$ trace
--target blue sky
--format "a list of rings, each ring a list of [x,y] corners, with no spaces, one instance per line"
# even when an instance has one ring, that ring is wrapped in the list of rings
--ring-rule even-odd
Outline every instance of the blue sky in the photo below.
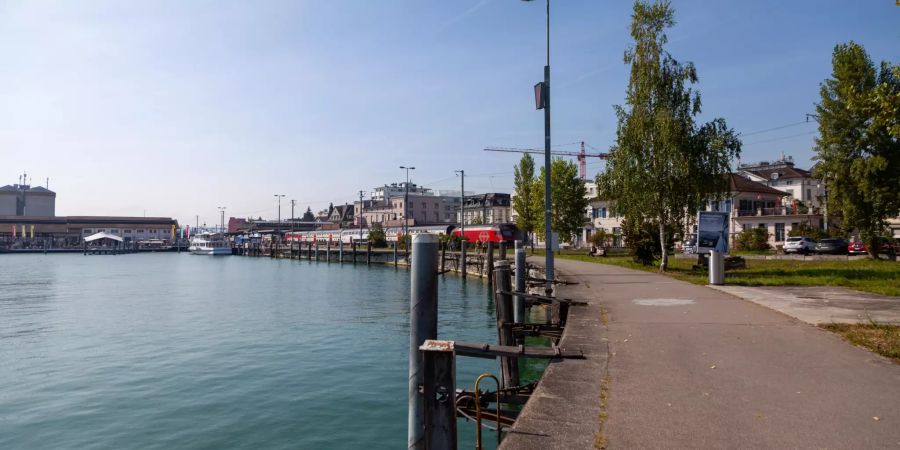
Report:
[[[399,1],[317,1],[1,2],[0,15],[0,184],[14,183],[22,171],[57,192],[57,214],[173,216],[186,223],[218,221],[217,206],[228,206],[228,215],[275,217],[275,192],[315,209],[355,199],[356,191],[403,179],[399,165],[415,165],[412,180],[437,189],[459,188],[453,170],[467,170],[466,190],[510,192],[516,155],[482,152],[484,146],[536,147],[543,144],[543,114],[534,110],[532,86],[541,79],[544,60],[544,3],[509,0]],[[900,61],[900,9],[891,0],[872,1],[674,1],[677,25],[669,31],[669,50],[678,60],[695,62],[699,73],[704,119],[720,116],[743,134],[802,121],[817,100],[819,83],[829,75],[832,46],[852,39],[863,44],[874,60]],[[578,150],[572,143],[582,140],[602,152],[614,141],[615,119],[611,105],[622,103],[629,73],[621,58],[629,43],[630,1],[556,0],[552,7],[553,142],[562,150]],[[808,167],[816,126],[804,124],[746,136],[743,162],[792,154],[801,166]],[[587,166],[591,176],[603,167],[596,159]],[[283,202],[283,216],[288,217],[289,202]]]

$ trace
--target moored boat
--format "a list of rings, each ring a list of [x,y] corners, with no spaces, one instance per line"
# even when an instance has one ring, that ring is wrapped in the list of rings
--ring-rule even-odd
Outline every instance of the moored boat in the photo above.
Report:
[[[231,247],[225,239],[223,235],[211,233],[203,233],[191,238],[191,243],[189,250],[192,254],[205,255],[231,255]]]

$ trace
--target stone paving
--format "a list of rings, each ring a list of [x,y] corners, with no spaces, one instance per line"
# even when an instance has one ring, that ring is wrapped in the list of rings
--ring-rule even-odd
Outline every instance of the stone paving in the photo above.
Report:
[[[867,323],[872,321],[880,323],[900,325],[900,297],[879,296],[839,287],[817,286],[753,287],[724,285],[710,287],[767,307],[814,325],[826,323]]]
[[[704,286],[693,285],[661,275],[590,262],[557,260],[557,269],[564,278],[581,284],[561,287],[558,295],[587,301],[590,306],[574,309],[562,343],[564,347],[582,346],[589,359],[553,363],[501,447],[505,449],[589,449],[604,441],[607,448],[664,449],[697,448],[900,448],[900,365],[869,351],[849,345],[838,336],[771,309]],[[600,408],[603,380],[609,380],[605,408]],[[608,325],[601,320],[601,308],[608,312]],[[607,419],[601,428],[601,412]]]

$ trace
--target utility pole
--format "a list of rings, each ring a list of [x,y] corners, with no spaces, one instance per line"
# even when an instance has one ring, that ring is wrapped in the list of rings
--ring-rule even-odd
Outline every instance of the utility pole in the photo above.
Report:
[[[359,240],[362,240],[363,218],[363,211],[364,207],[363,198],[365,191],[363,190],[359,190],[360,207],[358,220],[359,228]]]
[[[460,210],[460,219],[461,239],[464,239],[465,223],[465,219],[464,215],[465,211],[465,199],[464,182],[464,178],[465,170],[457,170],[454,172],[461,177]]]
[[[466,243],[465,230],[465,197],[464,182],[465,170],[458,170],[454,172],[459,174],[461,179],[460,208],[460,254],[458,262],[458,266],[463,279],[465,279],[467,272]]]
[[[226,208],[225,206],[221,206],[217,208],[219,209],[221,216],[221,229],[224,234],[225,231],[224,220],[224,216]]]
[[[297,200],[295,199],[291,199],[291,230],[292,234],[294,232],[295,216],[295,206],[297,202]]]

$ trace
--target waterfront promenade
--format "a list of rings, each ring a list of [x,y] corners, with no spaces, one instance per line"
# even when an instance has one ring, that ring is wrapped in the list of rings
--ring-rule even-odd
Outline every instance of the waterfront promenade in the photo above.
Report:
[[[561,277],[581,284],[560,287],[559,296],[589,301],[588,309],[571,309],[578,336],[564,338],[562,345],[585,344],[604,351],[587,359],[591,364],[575,375],[566,369],[569,360],[548,369],[538,391],[503,444],[503,449],[544,448],[590,448],[605,441],[607,448],[893,448],[900,446],[900,366],[876,354],[850,345],[835,335],[775,311],[716,290],[675,280],[665,276],[601,264],[557,259],[557,268]],[[586,336],[582,332],[592,328],[595,332]],[[601,396],[606,400],[601,412]]]

